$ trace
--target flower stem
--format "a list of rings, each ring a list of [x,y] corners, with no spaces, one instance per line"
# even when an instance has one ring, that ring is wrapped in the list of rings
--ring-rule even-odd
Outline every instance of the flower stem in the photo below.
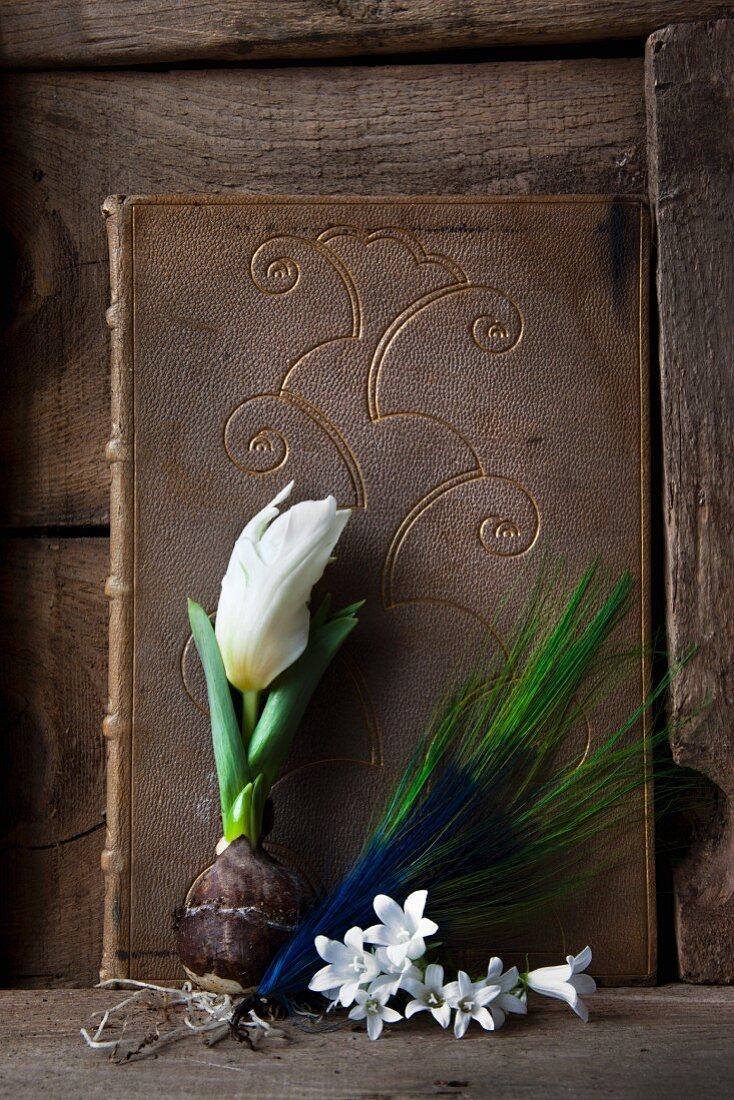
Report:
[[[259,705],[260,693],[257,691],[246,691],[242,693],[243,706],[242,711],[242,733],[245,750],[247,750],[252,735],[259,719]]]

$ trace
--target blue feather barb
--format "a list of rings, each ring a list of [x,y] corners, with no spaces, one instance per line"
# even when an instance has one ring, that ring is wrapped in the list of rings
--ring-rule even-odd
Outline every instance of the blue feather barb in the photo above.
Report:
[[[602,867],[589,868],[587,839],[629,817],[629,794],[647,782],[650,745],[634,730],[642,714],[667,684],[667,678],[623,724],[579,761],[565,759],[560,746],[579,718],[604,697],[635,655],[608,653],[606,644],[630,606],[631,577],[625,572],[606,594],[595,562],[563,603],[558,572],[542,573],[518,621],[508,651],[465,679],[438,711],[349,873],[318,902],[274,959],[258,987],[260,995],[282,998],[306,989],[320,962],[313,943],[317,934],[340,940],[351,926],[373,923],[372,901],[378,892],[401,899],[417,888],[429,890],[431,918],[438,922],[443,940],[454,946],[468,946],[481,929],[483,935],[558,899]]]

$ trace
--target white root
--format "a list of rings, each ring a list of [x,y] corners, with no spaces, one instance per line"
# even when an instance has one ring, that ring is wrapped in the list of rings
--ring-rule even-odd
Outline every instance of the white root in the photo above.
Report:
[[[157,1053],[161,1048],[188,1036],[199,1034],[207,1045],[212,1046],[229,1034],[231,1020],[236,1004],[236,998],[226,994],[215,994],[195,989],[187,982],[180,988],[171,988],[129,979],[110,979],[99,984],[98,988],[133,989],[133,993],[102,1013],[93,1013],[94,1017],[101,1015],[100,1021],[93,1035],[85,1028],[80,1029],[81,1036],[91,1049],[109,1051],[112,1061],[119,1063],[135,1060]],[[248,1018],[241,1021],[240,1026],[245,1028],[252,1048],[256,1048],[266,1039],[284,1038],[284,1032],[272,1026],[251,1010]],[[127,1010],[137,1006],[161,1009],[165,1019],[154,1028],[127,1035],[129,1020]],[[183,1016],[179,1012],[177,1021],[170,1021],[169,1012],[170,1008],[183,1008]]]

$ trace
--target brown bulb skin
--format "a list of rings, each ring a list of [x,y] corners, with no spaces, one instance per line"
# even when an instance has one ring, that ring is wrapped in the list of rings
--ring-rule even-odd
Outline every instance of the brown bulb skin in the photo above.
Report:
[[[273,957],[295,929],[313,900],[312,889],[298,874],[279,863],[260,847],[253,849],[246,837],[238,837],[193,882],[187,894],[184,907],[176,915],[177,946],[181,961],[190,979],[203,990],[234,995],[249,992],[257,987]]]

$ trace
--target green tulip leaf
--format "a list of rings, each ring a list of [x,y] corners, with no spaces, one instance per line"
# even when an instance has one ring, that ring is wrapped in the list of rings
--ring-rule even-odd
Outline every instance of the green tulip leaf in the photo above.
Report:
[[[239,812],[235,810],[235,804],[239,805],[250,782],[250,772],[224,666],[212,623],[203,608],[196,602],[188,600],[189,619],[195,644],[205,673],[210,711],[213,747],[219,786],[223,821],[226,839],[231,840],[236,837],[226,835],[233,819],[239,820]]]
[[[323,604],[312,620],[308,645],[302,656],[279,676],[269,692],[267,700],[249,745],[248,760],[251,774],[263,773],[268,789],[275,781],[284,763],[299,724],[314,691],[326,669],[359,620],[351,613],[362,604],[356,604],[337,613],[328,621],[324,621]]]
[[[231,841],[242,835],[250,836],[250,820],[253,786],[249,781],[229,806],[227,813],[223,813],[223,828],[225,840]]]

